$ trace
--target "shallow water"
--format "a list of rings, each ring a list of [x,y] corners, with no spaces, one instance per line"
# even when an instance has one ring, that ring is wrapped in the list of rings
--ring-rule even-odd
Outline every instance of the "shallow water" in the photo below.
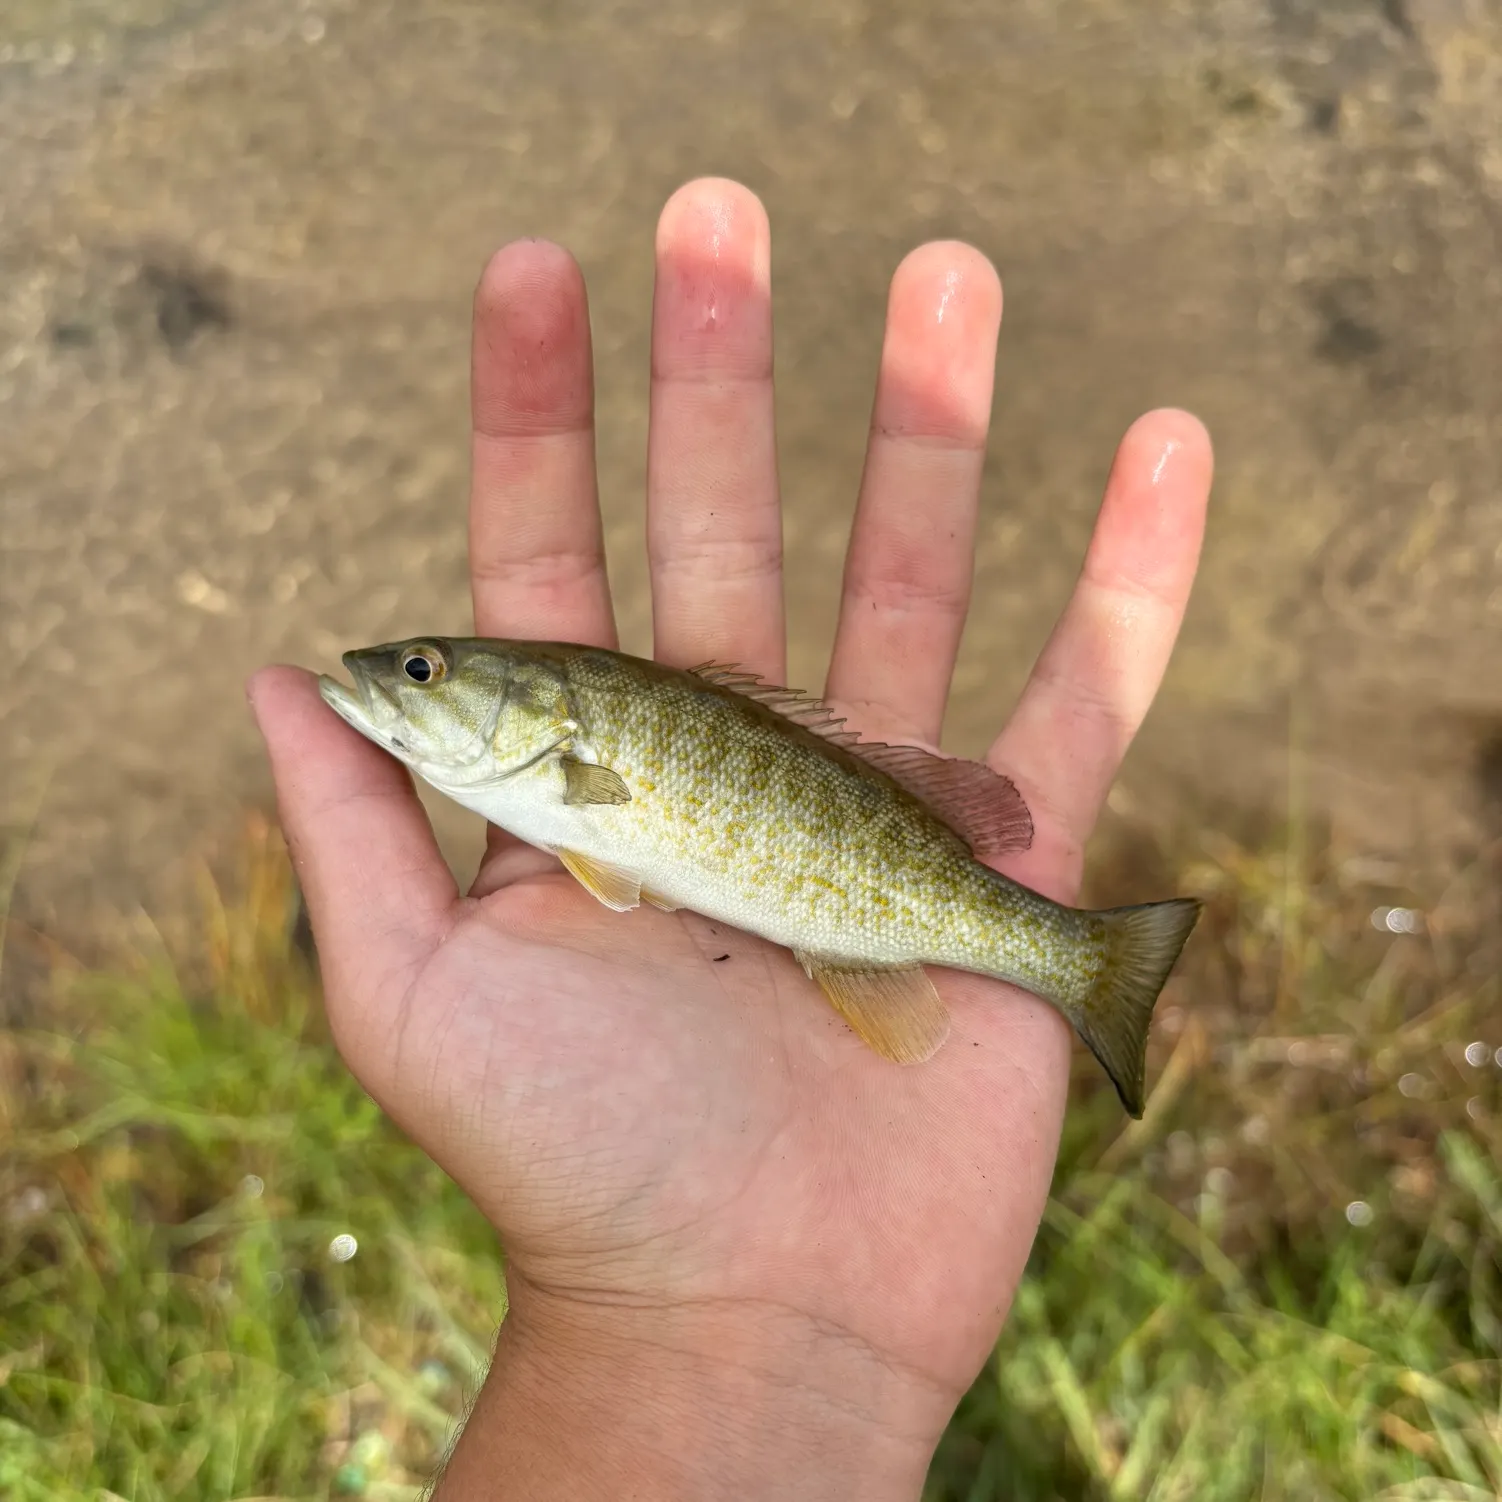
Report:
[[[1347,849],[1433,870],[1491,834],[1482,769],[1502,784],[1502,372],[1495,315],[1502,286],[1502,18],[1462,0],[1231,0],[1214,8],[1086,0],[993,5],[619,3],[351,0],[11,0],[0,20],[0,592],[7,673],[0,680],[0,820],[20,829],[47,781],[22,878],[22,908],[53,928],[81,929],[97,905],[132,902],[269,787],[240,691],[246,673],[272,657],[328,668],[345,645],[467,625],[463,525],[468,298],[488,251],[524,232],[563,240],[585,266],[598,356],[601,489],[627,646],[650,640],[639,543],[652,233],[660,203],[687,176],[723,171],[759,191],[772,217],[794,682],[818,685],[864,437],[887,278],[906,249],[935,235],[969,238],[998,263],[1008,294],[974,605],[946,739],[971,752],[993,731],[1068,591],[1116,437],[1149,404],[1176,402],[1203,415],[1218,442],[1218,477],[1204,571],[1172,675],[1115,800],[1155,821],[1194,803],[1278,811],[1292,764]],[[444,815],[456,852],[473,833]]]

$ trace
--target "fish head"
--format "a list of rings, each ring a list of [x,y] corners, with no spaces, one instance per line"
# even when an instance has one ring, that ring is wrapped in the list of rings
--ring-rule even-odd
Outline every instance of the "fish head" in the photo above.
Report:
[[[506,694],[509,667],[503,658],[468,643],[441,637],[424,637],[345,652],[342,660],[352,680],[352,689],[325,674],[318,683],[323,700],[355,729],[437,786],[461,786],[495,775],[492,740]]]

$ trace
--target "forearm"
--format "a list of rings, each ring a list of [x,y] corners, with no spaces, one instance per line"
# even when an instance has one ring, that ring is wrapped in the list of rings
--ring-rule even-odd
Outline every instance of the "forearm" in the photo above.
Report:
[[[868,1349],[780,1310],[748,1323],[743,1312],[723,1321],[666,1313],[649,1320],[634,1311],[629,1332],[613,1310],[591,1320],[585,1309],[549,1329],[546,1338],[512,1315],[503,1327],[492,1366],[433,1502],[587,1502],[641,1498],[655,1502],[794,1499],[798,1502],[916,1502],[932,1451],[951,1404],[943,1395],[878,1361]]]

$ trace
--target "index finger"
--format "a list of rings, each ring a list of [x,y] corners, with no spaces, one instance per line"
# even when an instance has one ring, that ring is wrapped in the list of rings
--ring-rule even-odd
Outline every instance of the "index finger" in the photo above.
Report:
[[[613,647],[616,637],[606,573],[595,469],[592,352],[585,287],[580,269],[566,250],[544,241],[517,241],[498,251],[486,268],[475,297],[472,366],[472,475],[470,513],[470,561],[476,630],[479,635],[566,640]]]

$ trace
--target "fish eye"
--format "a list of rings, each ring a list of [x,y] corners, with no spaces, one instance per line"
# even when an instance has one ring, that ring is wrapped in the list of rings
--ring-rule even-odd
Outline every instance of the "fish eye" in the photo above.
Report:
[[[411,681],[424,686],[436,683],[446,677],[447,663],[441,652],[434,647],[426,645],[419,645],[404,652],[400,661],[401,672]]]

